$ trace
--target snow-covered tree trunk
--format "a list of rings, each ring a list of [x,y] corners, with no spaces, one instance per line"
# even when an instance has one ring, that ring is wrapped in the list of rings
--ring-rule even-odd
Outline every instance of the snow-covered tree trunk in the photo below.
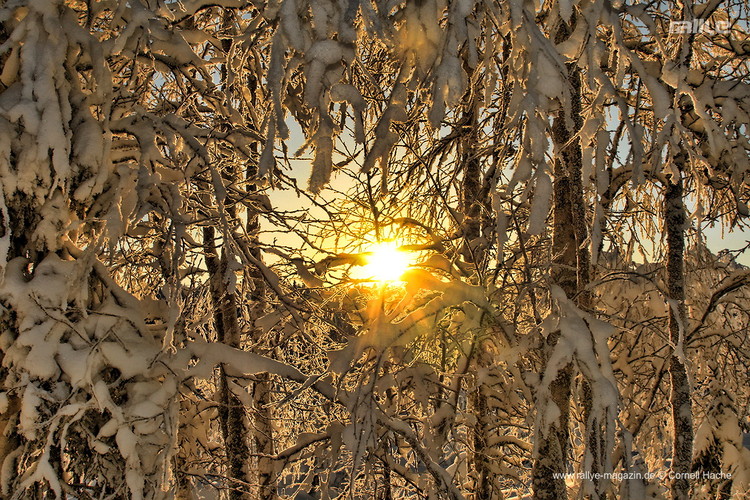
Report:
[[[465,134],[461,142],[461,163],[463,174],[461,186],[462,234],[464,239],[463,250],[464,259],[476,270],[475,282],[480,283],[480,273],[484,271],[485,247],[480,240],[481,220],[481,207],[486,202],[478,197],[483,191],[481,182],[482,170],[477,151],[478,139],[477,109],[473,100],[466,105],[470,108],[463,115]],[[488,468],[487,442],[488,434],[493,423],[488,402],[486,382],[476,380],[469,397],[476,421],[472,430],[474,489],[475,498],[481,498],[489,500],[493,498],[493,477]],[[486,337],[486,333],[481,330],[476,334],[471,363],[475,363],[480,372],[484,372],[492,364],[489,354],[491,339]]]
[[[484,249],[479,241],[481,220],[480,219],[483,200],[477,199],[482,190],[481,174],[482,170],[477,151],[478,139],[478,123],[476,105],[472,101],[466,105],[472,108],[464,113],[462,126],[465,130],[461,143],[461,163],[463,170],[463,176],[461,188],[462,226],[462,233],[464,241],[463,249],[464,259],[475,266],[478,271],[482,269],[482,264]]]
[[[274,469],[274,462],[272,457],[274,452],[274,440],[272,423],[271,396],[272,382],[268,373],[261,373],[256,375],[256,380],[252,383],[253,399],[253,412],[252,435],[255,451],[258,456],[257,465],[257,471],[259,490],[259,498],[263,500],[276,498],[276,477]]]
[[[227,373],[226,367],[222,363],[220,367],[218,392],[219,398],[219,415],[222,435],[225,446],[229,485],[229,497],[233,500],[250,500],[248,485],[252,483],[252,476],[249,469],[250,451],[248,445],[248,429],[244,405],[232,390],[231,374]],[[232,347],[238,348],[242,345],[238,318],[236,294],[230,289],[229,273],[235,272],[228,268],[228,252],[226,248],[219,257],[215,239],[215,229],[210,226],[203,229],[204,256],[208,272],[214,325],[218,341]]]
[[[671,467],[676,476],[670,486],[674,500],[683,500],[689,497],[690,483],[687,477],[692,465],[693,429],[691,402],[691,389],[687,371],[684,340],[684,329],[686,324],[684,262],[685,241],[684,236],[686,216],[683,198],[683,185],[682,172],[685,159],[685,152],[679,152],[674,159],[677,172],[677,178],[668,177],[664,192],[664,227],[667,243],[667,286],[669,305],[669,317],[668,321],[669,337],[673,350],[669,360],[669,372],[671,387],[670,399],[673,429],[672,463]]]
[[[711,369],[705,382],[707,386],[707,399],[708,407],[702,423],[697,427],[695,442],[693,472],[700,474],[693,486],[692,497],[701,500],[726,500],[745,497],[748,492],[750,477],[750,450],[743,443],[744,432],[741,423],[742,419],[737,410],[736,397],[726,385],[726,375],[719,370],[717,362],[712,359],[708,361]]]
[[[272,380],[268,373],[258,373],[251,387],[253,396],[252,421],[252,436],[255,452],[257,456],[257,466],[258,498],[262,500],[272,500],[277,497],[276,488],[276,478],[272,456],[274,452],[274,434],[272,424],[273,417],[271,403]],[[245,269],[245,276],[248,281],[249,293],[250,321],[254,321],[263,315],[263,311],[266,300],[266,288],[263,276],[257,267],[253,266]],[[251,239],[251,252],[257,261],[262,261],[262,256],[257,244],[260,227],[260,219],[258,210],[249,205],[247,212],[246,232]],[[262,331],[251,323],[250,340],[253,345],[262,345]],[[249,166],[247,176],[249,180],[254,179],[257,173],[255,166]]]
[[[580,140],[571,140],[581,127],[581,85],[579,72],[573,64],[568,64],[567,80],[570,85],[570,100],[566,106],[561,105],[552,125],[552,137],[557,156],[554,160],[552,251],[552,281],[560,287],[569,299],[579,298],[579,293],[588,280],[588,250],[578,239],[586,233],[584,205],[582,194]],[[560,370],[550,389],[551,400],[560,412],[549,429],[538,429],[538,455],[534,463],[533,478],[534,496],[538,499],[563,499],[568,497],[563,477],[552,475],[564,473],[569,453],[569,422],[571,387],[574,369],[572,362]],[[553,332],[547,337],[542,359],[543,370],[559,339],[560,332]],[[555,42],[560,43],[568,38],[572,29],[564,21],[560,21]]]
[[[23,398],[12,392],[5,392],[4,400],[0,409],[0,463],[4,469],[14,471],[18,452],[21,448],[21,436],[18,431],[18,421]],[[12,234],[17,232],[20,228],[11,229],[10,225],[6,225],[8,221],[3,217],[0,233],[9,241],[7,260],[21,256],[25,253],[23,248],[22,239]],[[5,367],[5,352],[0,352],[0,367],[0,380],[6,380],[10,374],[10,370]],[[11,331],[14,327],[13,322],[8,319],[2,318],[0,324],[1,331]],[[5,278],[5,262],[2,262],[0,281]],[[6,499],[8,491],[0,491],[0,498]]]
[[[560,153],[567,168],[565,173],[569,178],[570,213],[576,251],[575,260],[576,283],[574,301],[579,308],[586,310],[591,307],[591,296],[588,286],[590,282],[591,262],[586,207],[583,185],[583,162],[580,138],[576,137],[583,127],[582,108],[581,70],[572,62],[568,67],[568,80],[571,97],[570,106],[571,116],[569,122],[574,129],[568,130],[563,113],[558,116],[553,133],[555,146],[560,148]],[[605,450],[604,425],[595,414],[594,407],[595,399],[590,380],[583,376],[581,383],[583,418],[585,425],[585,439],[583,467],[591,473],[593,488],[588,490],[585,479],[583,490],[589,496],[602,498],[604,494],[602,483],[599,478],[607,450]],[[568,38],[570,30],[575,29],[576,18],[574,14],[571,28],[562,23],[558,36],[558,43]],[[595,340],[591,338],[592,346]]]
[[[252,395],[252,408],[246,409],[251,412],[250,433],[254,452],[257,458],[252,465],[254,478],[258,488],[256,497],[260,500],[272,500],[277,498],[275,480],[273,456],[274,451],[271,400],[272,381],[268,373],[257,373],[249,388]],[[262,346],[262,330],[254,326],[254,321],[263,316],[267,292],[263,275],[256,265],[245,265],[243,270],[245,287],[248,291],[242,302],[246,299],[249,313],[249,328],[247,339],[253,346]],[[239,90],[234,87],[226,88],[227,93],[235,100],[242,94],[249,97],[245,103],[252,129],[260,134],[262,126],[257,110],[259,106],[258,85],[261,76],[252,72],[247,72],[245,85]],[[258,243],[260,227],[260,213],[255,203],[246,203],[245,235],[248,239],[249,251],[256,262],[262,262],[263,258]],[[251,196],[258,191],[257,182],[259,178],[258,156],[259,142],[254,142],[248,146],[255,157],[248,163],[244,173],[247,183],[246,191]],[[228,65],[222,65],[222,70],[225,74],[224,81],[229,82]],[[229,27],[232,23],[232,16],[225,13],[225,22]],[[233,53],[231,45],[227,39],[225,53]],[[241,175],[239,168],[234,175]],[[266,156],[268,152],[264,151],[262,156]]]
[[[164,313],[167,300],[154,299],[154,289],[140,282],[125,290],[113,269],[104,265],[102,256],[108,253],[112,263],[119,261],[119,245],[127,231],[163,208],[178,206],[177,181],[165,186],[173,165],[156,145],[162,123],[145,109],[150,104],[139,90],[150,86],[155,71],[143,70],[134,54],[150,50],[146,42],[139,46],[142,24],[134,22],[126,31],[118,24],[140,7],[139,19],[148,19],[144,5],[115,1],[106,9],[93,8],[90,2],[18,2],[0,4],[2,71],[0,90],[0,210],[5,228],[0,246],[0,349],[3,355],[1,413],[7,417],[1,485],[3,495],[77,498],[121,495],[136,499],[155,498],[167,489],[175,424],[177,383],[174,371],[166,368],[175,333]]]
[[[573,366],[571,362],[560,371],[550,387],[551,400],[559,411],[558,416],[548,429],[537,429],[538,450],[533,470],[534,497],[539,500],[567,498],[566,486],[562,476],[552,476],[566,472],[565,465],[568,461],[569,449],[569,423],[570,401]],[[571,174],[572,170],[570,162],[573,158],[571,154],[563,152],[554,162],[553,206],[552,265],[551,278],[565,293],[568,298],[575,297],[577,290],[577,247],[575,231],[571,223],[574,216],[572,204],[573,180]],[[571,136],[565,125],[564,111],[560,111],[560,115],[555,120],[553,135],[556,145],[566,144]],[[560,336],[560,331],[550,333],[546,339],[542,355],[542,371],[546,365],[549,358],[554,351]],[[537,411],[545,411],[542,407]]]

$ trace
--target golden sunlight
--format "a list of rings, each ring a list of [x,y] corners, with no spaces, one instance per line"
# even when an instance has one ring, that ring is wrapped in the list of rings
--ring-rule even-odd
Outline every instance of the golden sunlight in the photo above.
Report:
[[[396,243],[391,241],[379,243],[367,250],[366,265],[356,271],[356,278],[381,282],[385,282],[400,281],[401,277],[411,264],[410,256],[405,252],[401,251]]]

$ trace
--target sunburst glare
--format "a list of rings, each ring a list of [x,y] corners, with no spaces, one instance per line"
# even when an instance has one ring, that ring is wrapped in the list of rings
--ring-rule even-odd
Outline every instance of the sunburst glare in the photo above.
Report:
[[[409,254],[399,249],[399,245],[396,242],[391,241],[387,242],[381,242],[366,250],[367,254],[366,259],[367,264],[353,271],[353,277],[357,279],[374,281],[379,282],[393,282],[400,281],[401,277],[411,264],[411,258]]]

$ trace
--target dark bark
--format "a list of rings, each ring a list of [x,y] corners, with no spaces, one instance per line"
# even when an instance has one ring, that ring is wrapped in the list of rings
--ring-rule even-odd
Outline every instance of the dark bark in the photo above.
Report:
[[[244,406],[229,386],[229,377],[223,364],[220,366],[219,385],[219,417],[228,466],[229,496],[231,500],[249,500],[246,483],[250,483],[247,465],[250,455],[247,439],[248,433]],[[240,332],[237,314],[237,306],[235,294],[229,291],[226,280],[227,264],[226,251],[220,258],[217,254],[213,227],[204,227],[203,232],[204,255],[209,276],[211,300],[214,313],[214,324],[219,342],[236,348],[240,347]]]
[[[475,146],[478,140],[477,119],[475,111],[471,109],[464,114],[463,126],[468,130],[461,143],[461,163],[463,167],[463,174],[461,190],[461,205],[464,218],[462,222],[462,231],[464,240],[463,253],[466,261],[474,264],[478,271],[482,265],[481,259],[482,249],[477,248],[477,239],[480,235],[481,222],[480,218],[482,203],[478,196],[482,190],[481,175],[481,167]]]
[[[17,420],[21,410],[21,398],[8,393],[8,406],[6,411],[0,415],[0,465],[10,458],[9,457],[21,444],[21,439],[17,431]],[[7,463],[9,471],[15,471],[15,463]],[[10,498],[4,496],[0,493],[0,498]],[[11,458],[10,460],[16,461]]]
[[[461,143],[461,163],[463,170],[461,189],[461,207],[464,218],[462,222],[462,230],[464,241],[462,252],[465,261],[473,264],[478,274],[482,268],[483,250],[476,245],[480,235],[481,223],[480,219],[481,203],[477,196],[481,190],[481,168],[475,147],[477,139],[477,122],[473,103],[469,103],[470,109],[464,113],[463,125],[468,131]],[[476,420],[472,433],[473,454],[472,461],[475,477],[475,497],[491,499],[491,483],[486,462],[487,453],[486,446],[486,439],[489,426],[487,400],[481,384],[476,383],[469,394],[469,398]],[[489,364],[482,351],[486,348],[482,338],[476,338],[472,354],[473,362],[483,368]]]
[[[586,310],[591,307],[591,295],[588,288],[591,278],[591,257],[588,242],[588,232],[586,206],[583,190],[582,153],[580,139],[576,138],[561,152],[564,162],[568,167],[568,173],[570,180],[569,188],[571,220],[575,237],[576,286],[574,300],[579,308]],[[605,453],[604,426],[606,422],[600,422],[593,414],[593,392],[589,381],[584,378],[581,382],[583,398],[581,402],[583,409],[583,416],[586,427],[586,451],[591,454],[591,472],[594,489],[594,497],[604,498],[604,482],[596,478],[598,474],[605,471],[601,470]],[[576,66],[570,64],[568,68],[569,74],[568,79],[571,90],[571,113],[575,133],[579,132],[583,126],[582,113],[581,73]],[[562,125],[558,130],[557,144],[567,144],[574,135],[565,130],[561,115],[557,123]]]
[[[463,173],[461,188],[461,207],[463,216],[462,229],[464,241],[462,252],[465,260],[473,265],[476,271],[475,281],[480,281],[486,258],[486,248],[480,241],[482,222],[482,207],[486,205],[489,192],[482,183],[482,167],[477,154],[478,134],[478,125],[475,105],[472,101],[464,115],[463,126],[468,130],[461,143],[461,162]],[[474,490],[475,498],[489,500],[500,497],[500,492],[496,491],[494,477],[489,468],[488,463],[489,449],[486,441],[493,427],[493,414],[488,401],[488,387],[484,384],[476,382],[469,395],[469,400],[477,420],[472,431]],[[484,369],[491,366],[491,338],[477,337],[470,356],[470,363]]]
[[[559,418],[545,432],[537,428],[538,448],[532,474],[534,498],[539,500],[568,498],[565,483],[561,477],[555,478],[553,474],[566,472],[565,465],[568,461],[569,451],[569,418],[571,387],[573,367],[571,363],[560,371],[550,387],[551,400],[560,410]],[[554,162],[552,260],[552,281],[560,287],[568,297],[575,297],[577,290],[577,248],[575,230],[572,224],[574,217],[572,202],[573,182],[570,162],[575,159],[566,148]],[[567,144],[571,134],[565,124],[564,112],[562,109],[553,124],[553,139],[556,145]],[[559,339],[560,333],[555,331],[547,337],[543,352],[542,367],[546,366],[547,360],[554,350]]]
[[[259,373],[252,384],[253,402],[253,423],[252,436],[255,453],[257,454],[257,479],[259,487],[258,496],[259,500],[273,500],[277,498],[276,479],[274,472],[274,462],[271,457],[275,454],[272,421],[273,416],[271,406],[272,380],[268,373]],[[250,316],[253,321],[263,315],[267,291],[263,275],[258,267],[252,266],[245,269],[245,278],[249,287]],[[250,205],[247,209],[246,214],[247,219],[246,230],[247,235],[253,239],[250,251],[258,262],[262,262],[263,257],[257,244],[257,240],[260,229],[260,213]],[[263,343],[262,331],[251,325],[249,333],[253,344],[260,347]],[[251,163],[247,166],[246,174],[247,180],[254,181],[257,176],[257,164]],[[253,192],[257,189],[252,181],[248,186],[248,191]],[[254,90],[256,82],[252,79],[249,83],[250,90]]]
[[[667,289],[671,304],[668,323],[670,341],[676,348],[669,361],[669,372],[671,388],[670,398],[673,428],[672,470],[677,477],[670,484],[672,496],[675,500],[689,498],[690,485],[686,476],[678,477],[691,471],[693,439],[693,428],[691,404],[691,393],[687,371],[684,361],[684,349],[680,333],[680,324],[686,320],[685,309],[684,252],[685,247],[684,232],[686,217],[683,196],[682,164],[684,157],[679,154],[675,159],[679,172],[677,179],[669,179],[665,188],[664,201],[664,220],[667,245]]]
[[[563,499],[568,498],[563,478],[555,478],[553,474],[566,472],[565,467],[569,453],[569,412],[573,367],[570,363],[560,371],[550,387],[551,400],[560,410],[559,418],[544,433],[537,429],[538,449],[532,473],[532,480],[535,499]],[[573,226],[572,190],[569,164],[570,156],[563,153],[554,163],[552,259],[552,281],[563,289],[567,297],[575,297],[577,290],[577,249],[575,233]],[[565,144],[569,135],[564,123],[564,117],[558,116],[555,120],[553,135],[556,143]],[[560,332],[554,332],[547,337],[542,356],[542,364],[543,370],[560,337]]]
[[[551,278],[579,307],[586,308],[590,305],[589,293],[586,288],[590,280],[590,252],[585,244],[587,237],[586,215],[581,174],[582,170],[582,156],[580,140],[574,137],[582,127],[581,107],[582,103],[580,70],[573,63],[567,66],[570,97],[569,110],[563,105],[554,120],[552,130],[552,139],[560,154],[554,161],[552,260]],[[573,365],[569,364],[561,370],[550,387],[551,399],[560,411],[559,417],[544,433],[537,429],[538,449],[532,473],[532,483],[535,499],[567,499],[566,485],[562,477],[554,478],[555,473],[565,473],[569,455],[569,429],[571,386],[573,378]],[[560,333],[554,332],[547,337],[542,356],[543,368],[556,347]],[[560,43],[569,37],[575,26],[575,16],[570,26],[561,22],[556,35],[556,43]],[[594,422],[587,438],[587,447],[599,450],[598,425]],[[590,413],[589,401],[584,403],[584,414]],[[584,380],[584,394],[591,391]]]
[[[231,389],[225,366],[221,363],[219,378],[219,415],[222,437],[224,442],[228,472],[229,500],[250,500],[248,485],[253,481],[249,469],[250,449],[248,443],[249,431],[244,406]],[[209,282],[214,322],[218,341],[235,348],[241,348],[241,339],[237,308],[237,300],[235,294],[228,289],[228,257],[226,247],[219,257],[215,239],[214,227],[208,226],[203,229],[204,256],[209,276]],[[222,20],[223,28],[230,31],[234,28],[230,13],[225,13]],[[228,67],[222,64],[220,68],[222,81],[226,82],[228,78]],[[228,54],[231,49],[231,40],[226,39],[222,41],[222,50]],[[235,215],[234,208],[230,207],[230,215]],[[229,88],[224,88],[224,92],[231,92]]]
[[[555,478],[553,474],[566,472],[565,465],[568,461],[569,449],[569,436],[570,388],[572,376],[572,364],[560,371],[557,377],[550,386],[552,401],[559,407],[560,415],[544,435],[537,429],[537,437],[539,443],[532,473],[532,486],[535,499],[544,500],[562,500],[567,498],[566,484],[561,477]],[[546,343],[545,350],[552,351],[559,338],[559,331],[549,335]]]
[[[225,397],[237,404],[237,412],[244,416],[247,409],[251,412],[252,425],[247,421],[233,420],[231,424],[237,426],[237,431],[226,437],[235,438],[241,432],[243,437],[241,447],[235,450],[238,454],[235,459],[243,458],[244,481],[257,483],[256,497],[260,500],[272,500],[277,498],[275,483],[273,456],[274,452],[271,418],[271,379],[268,373],[258,373],[249,388],[252,394],[253,408],[246,409],[228,389]],[[248,339],[255,346],[261,345],[261,332],[252,325],[253,320],[263,315],[266,291],[264,279],[260,270],[254,267],[245,267],[244,272],[244,284],[249,292],[243,295],[249,302],[251,323],[247,331]],[[225,325],[236,329],[236,337],[227,342],[234,347],[241,347],[237,299],[234,293],[226,293],[227,306],[222,313],[222,318]],[[247,205],[245,232],[253,240],[249,250],[258,261],[263,260],[256,240],[260,226],[260,213],[251,205]],[[250,182],[247,187],[248,193],[256,190],[257,164],[251,161],[247,165],[245,176]],[[253,76],[249,76],[246,89],[251,97],[250,106],[257,107],[258,103],[256,99],[257,79]],[[226,30],[234,31],[233,16],[226,12],[223,22]],[[222,40],[222,47],[225,53],[231,53],[231,40]],[[239,463],[235,464],[230,457],[230,469],[234,475],[240,472]],[[222,81],[228,81],[228,66],[221,65]],[[232,218],[237,216],[236,205],[227,207],[227,211]],[[224,91],[233,96],[236,92],[236,88],[226,86]],[[248,437],[251,441],[253,451],[256,458],[250,463],[251,450],[248,444]],[[222,255],[221,264],[226,271],[226,249]],[[257,154],[258,144],[253,144],[250,148]],[[239,175],[239,171],[232,171],[232,175]],[[232,405],[229,409],[231,421]]]

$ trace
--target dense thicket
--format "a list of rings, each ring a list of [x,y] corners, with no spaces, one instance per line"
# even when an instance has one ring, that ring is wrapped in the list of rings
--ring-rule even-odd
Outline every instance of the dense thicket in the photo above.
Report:
[[[704,2],[408,0],[182,0],[7,0],[0,3],[0,381],[0,485],[3,498],[469,498],[489,500],[532,494],[536,498],[740,498],[750,491],[750,451],[742,445],[748,422],[748,284],[750,273],[729,253],[718,257],[708,252],[701,230],[709,224],[742,229],[749,212],[750,45],[747,2],[738,0]],[[357,274],[374,243],[394,240],[413,262],[398,282],[372,284]]]

